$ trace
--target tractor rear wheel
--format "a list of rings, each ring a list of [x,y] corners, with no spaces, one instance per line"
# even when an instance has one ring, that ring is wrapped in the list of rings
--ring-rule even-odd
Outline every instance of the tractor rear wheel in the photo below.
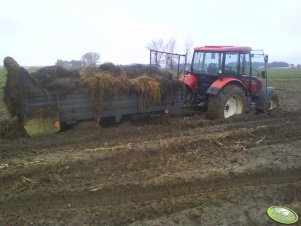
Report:
[[[246,97],[244,92],[240,86],[234,84],[230,84],[226,86],[225,86],[223,90],[216,96],[211,96],[209,99],[207,115],[208,120],[209,119],[221,119],[230,117],[236,114],[241,114],[245,113],[246,107]]]

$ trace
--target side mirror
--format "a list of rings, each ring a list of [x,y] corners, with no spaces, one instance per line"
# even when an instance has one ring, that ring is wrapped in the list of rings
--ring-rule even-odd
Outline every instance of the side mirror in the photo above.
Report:
[[[266,77],[266,72],[265,71],[261,71],[261,77],[265,79]]]

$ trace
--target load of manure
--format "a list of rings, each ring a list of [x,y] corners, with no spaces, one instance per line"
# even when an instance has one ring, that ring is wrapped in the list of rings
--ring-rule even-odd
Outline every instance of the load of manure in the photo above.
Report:
[[[71,93],[80,89],[81,85],[80,77],[80,73],[78,71],[74,70],[68,70],[61,66],[54,65],[56,66],[50,66],[44,67],[30,74],[31,77],[43,88],[49,93],[64,94],[66,94]]]
[[[146,107],[149,107],[153,105],[159,104],[161,101],[161,96],[160,83],[156,80],[145,75],[136,78],[130,79],[130,82],[134,85],[138,87],[139,93],[139,111],[143,112]]]
[[[139,95],[139,111],[142,112],[147,108],[153,105],[159,104],[169,96],[175,94],[183,86],[180,81],[171,80],[172,76],[169,72],[161,72],[158,68],[139,64],[127,66],[117,66],[111,63],[106,63],[99,66],[99,68],[86,68],[79,70],[68,70],[61,66],[52,66],[44,67],[30,74],[23,68],[19,66],[17,62],[12,57],[6,57],[4,61],[4,65],[8,73],[4,96],[5,102],[12,116],[17,115],[20,110],[19,78],[21,73],[25,73],[33,78],[35,82],[45,90],[48,95],[64,95],[80,91],[88,92],[94,104],[94,112],[97,117],[100,117],[101,107],[101,100],[104,98],[113,98],[120,95],[127,95],[134,92]]]
[[[130,84],[128,79],[126,76],[122,76],[114,77],[111,73],[107,72],[99,71],[95,69],[84,69],[80,71],[80,77],[82,84],[82,89],[89,93],[94,104],[94,112],[97,117],[99,117],[101,110],[100,102],[102,98],[112,98],[119,95],[124,95],[129,93]],[[96,119],[99,121],[99,118]]]

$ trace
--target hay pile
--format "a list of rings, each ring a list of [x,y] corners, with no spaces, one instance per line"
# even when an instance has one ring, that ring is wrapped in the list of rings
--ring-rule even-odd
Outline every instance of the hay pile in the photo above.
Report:
[[[140,64],[134,64],[136,65],[124,66],[123,69],[127,76],[132,78],[134,77],[138,77],[142,75],[146,75],[153,78],[159,78],[168,79],[172,79],[172,74],[167,71],[162,71],[157,68],[158,67],[151,66],[147,66]]]
[[[44,67],[40,69],[35,72],[31,73],[31,77],[42,87],[49,93],[53,93],[66,94],[71,93],[77,90],[81,87],[80,74],[78,71],[74,70],[68,70],[61,66],[47,66],[49,67]]]
[[[125,75],[130,78],[134,78],[144,76],[142,75],[146,75],[149,77],[155,78],[159,78],[172,79],[172,74],[166,71],[162,71],[160,70],[156,67],[152,66],[148,66],[140,64],[137,64],[125,66],[119,66],[115,65],[112,63],[104,63],[98,67],[98,70],[110,73],[114,76],[121,76]]]
[[[80,73],[81,85],[82,89],[89,91],[94,96],[104,97],[111,98],[118,95],[124,94],[128,94],[129,92],[129,84],[130,86],[129,79],[125,76],[120,76],[114,77],[111,73],[99,71],[94,69],[85,69],[80,71]]]
[[[183,89],[183,83],[181,81],[177,80],[173,80],[161,78],[159,78],[157,79],[160,85],[161,99],[162,101],[166,100],[166,99],[169,95],[177,93],[182,87]]]
[[[131,84],[135,85],[139,90],[139,111],[144,111],[144,107],[149,107],[153,105],[158,104],[161,102],[161,96],[160,83],[156,80],[145,75],[140,77],[130,79]]]
[[[44,67],[30,74],[23,68],[19,66],[17,62],[12,57],[7,57],[4,61],[4,65],[8,72],[8,76],[6,86],[6,104],[10,110],[11,115],[17,115],[20,109],[19,78],[21,73],[25,73],[30,76],[44,89],[46,94],[64,95],[80,91],[85,91],[89,93],[94,103],[94,109],[95,115],[99,116],[101,111],[101,102],[102,98],[112,98],[116,96],[130,94],[134,92],[139,94],[139,110],[143,111],[148,107],[159,104],[166,99],[166,97],[177,92],[182,86],[182,82],[171,80],[172,75],[167,72],[161,72],[158,68],[143,65],[117,66],[111,63],[106,63],[99,66],[99,68],[89,68],[78,70],[68,70],[60,66],[52,66]]]
[[[94,112],[96,116],[99,117],[101,110],[100,102],[102,98],[112,98],[119,95],[128,94],[130,90],[130,84],[128,79],[126,76],[122,76],[114,77],[111,73],[100,71],[93,69],[85,69],[80,71],[80,77],[82,84],[82,89],[89,92],[90,96],[94,103]],[[98,122],[101,118],[97,118]]]
[[[116,76],[122,76],[126,75],[124,69],[122,67],[114,65],[113,63],[105,63],[101,65],[98,68],[99,71],[104,72],[110,73],[111,75]]]
[[[82,84],[82,89],[88,91],[90,94],[95,106],[95,112],[98,116],[101,110],[99,105],[101,98],[112,98],[119,95],[126,95],[135,92],[139,94],[139,111],[144,111],[144,109],[153,105],[159,104],[168,96],[178,91],[182,86],[182,82],[166,79],[161,77],[157,74],[152,74],[153,77],[147,74],[142,74],[144,75],[130,77],[121,70],[117,69],[113,64],[110,65],[105,65],[110,67],[101,70],[91,69],[85,69],[80,72],[80,76]],[[120,71],[121,75],[117,75]]]

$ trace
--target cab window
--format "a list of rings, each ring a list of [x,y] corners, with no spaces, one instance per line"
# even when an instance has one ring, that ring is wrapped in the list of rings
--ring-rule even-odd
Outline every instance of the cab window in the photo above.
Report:
[[[192,65],[192,72],[197,74],[201,74],[216,75],[216,76],[220,73],[222,62],[222,54],[217,52],[195,52]]]
[[[243,54],[241,52],[240,56],[239,73],[239,74],[243,75],[247,75],[247,76],[251,75],[251,69],[250,65],[251,67],[250,58],[250,54],[247,53]]]
[[[232,74],[237,75],[238,73],[238,65],[239,59],[238,61],[239,54],[237,53],[226,53],[225,56],[225,60],[224,73],[227,74]]]

